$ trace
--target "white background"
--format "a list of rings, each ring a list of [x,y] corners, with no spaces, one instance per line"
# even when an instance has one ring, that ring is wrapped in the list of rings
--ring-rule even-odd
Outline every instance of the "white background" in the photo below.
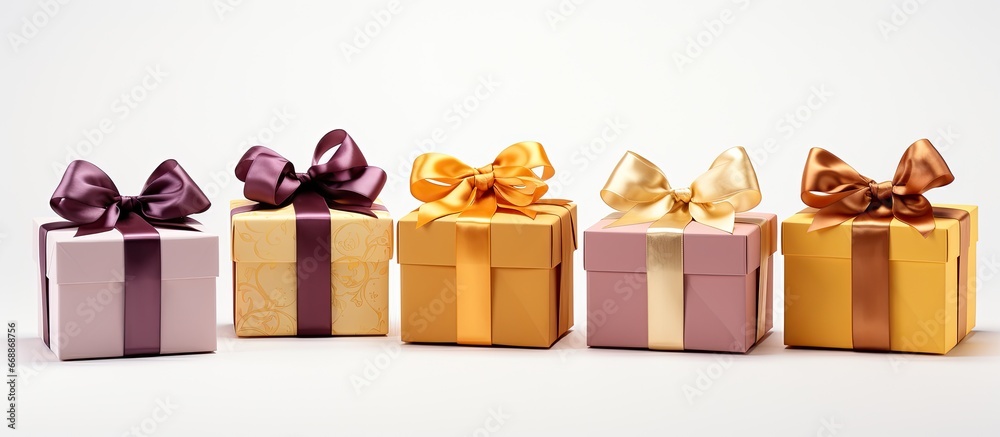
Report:
[[[488,2],[414,0],[387,13],[387,1],[251,1],[54,3],[33,1],[2,1],[0,23],[7,44],[0,48],[0,170],[6,207],[0,221],[0,263],[3,267],[2,319],[18,322],[20,370],[18,432],[24,435],[130,435],[133,426],[160,435],[414,435],[623,434],[880,435],[998,435],[997,394],[1000,390],[1000,305],[995,221],[1000,75],[996,2],[833,1],[573,2],[566,0]],[[207,192],[216,206],[198,218],[226,240],[229,199],[241,196],[241,185],[232,178],[232,164],[250,144],[266,143],[305,169],[317,139],[333,128],[345,128],[392,180],[382,195],[396,218],[418,206],[405,185],[412,158],[423,151],[445,152],[480,167],[508,144],[528,139],[543,143],[558,172],[552,194],[579,202],[582,228],[609,212],[597,194],[622,153],[631,148],[660,165],[677,187],[687,184],[725,148],[742,144],[753,154],[765,199],[757,209],[786,217],[802,207],[797,190],[808,147],[825,146],[874,179],[889,179],[905,146],[925,136],[938,146],[958,178],[928,195],[935,202],[980,204],[979,322],[976,333],[945,357],[784,349],[782,342],[781,260],[777,260],[776,330],[748,356],[586,349],[584,270],[577,269],[577,327],[551,350],[399,345],[397,316],[389,338],[234,339],[227,257],[218,282],[219,352],[206,355],[58,362],[36,337],[37,303],[30,218],[51,215],[46,204],[67,160],[84,157],[108,171],[125,194],[136,194],[150,171],[165,158],[177,158]],[[392,308],[398,308],[398,269],[393,265]],[[127,111],[122,94],[140,97]],[[439,142],[419,144],[438,130]],[[685,387],[702,391],[685,397]]]

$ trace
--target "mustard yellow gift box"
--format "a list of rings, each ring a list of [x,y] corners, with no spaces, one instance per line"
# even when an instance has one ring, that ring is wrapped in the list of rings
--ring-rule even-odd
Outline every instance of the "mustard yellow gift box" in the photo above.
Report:
[[[576,247],[576,205],[571,203],[563,207],[551,207],[552,213],[540,213],[533,219],[520,214],[498,213],[491,218],[490,239],[492,344],[527,347],[549,347],[572,327],[573,289],[573,253]],[[456,296],[456,215],[444,216],[417,229],[418,212],[414,211],[398,221],[398,259],[401,269],[401,334],[403,341],[419,343],[459,343]]]
[[[296,220],[293,205],[280,208],[237,213],[232,218],[232,259],[234,263],[234,322],[237,335],[243,337],[276,336],[292,336],[297,334],[296,309],[297,286],[296,265]],[[332,307],[332,335],[384,335],[388,333],[389,262],[393,253],[393,223],[387,211],[375,210],[376,218],[349,212],[330,210],[331,217]],[[256,204],[248,200],[232,200],[231,209]]]
[[[978,207],[969,205],[934,205],[968,212],[970,219],[970,242],[967,254],[962,254],[959,220],[935,218],[935,230],[926,238],[910,226],[894,218],[890,225],[889,268],[889,323],[890,349],[894,351],[944,354],[953,348],[975,326],[976,288],[976,247],[978,223]],[[807,232],[815,213],[801,212],[782,222],[782,248],[785,276],[785,344],[792,346],[852,349],[852,219],[832,228]],[[959,268],[967,269],[967,313],[965,326],[958,326]]]

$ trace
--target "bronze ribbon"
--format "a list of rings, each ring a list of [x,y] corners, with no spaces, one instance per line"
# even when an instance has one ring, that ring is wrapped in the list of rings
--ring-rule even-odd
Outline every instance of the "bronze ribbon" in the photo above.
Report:
[[[957,342],[961,342],[969,331],[968,322],[968,293],[969,255],[971,243],[971,218],[968,212],[963,210],[943,207],[934,207],[934,217],[958,220],[960,232],[960,249],[958,261],[957,316]]]
[[[411,194],[424,203],[418,210],[417,228],[437,219],[454,214],[459,214],[456,224],[456,270],[457,342],[461,344],[492,345],[492,299],[490,245],[490,227],[492,217],[498,213],[518,213],[534,219],[538,213],[554,213],[540,205],[567,206],[570,201],[551,199],[543,202],[541,198],[549,188],[544,181],[554,176],[554,169],[549,161],[541,144],[534,142],[519,142],[504,149],[491,164],[476,169],[450,156],[437,153],[429,153],[418,156],[414,163],[410,181]],[[563,264],[563,270],[572,265],[570,252],[569,264]],[[541,176],[535,174],[534,169],[541,169]],[[564,273],[560,280],[566,280]]]
[[[951,183],[955,179],[943,158],[928,140],[922,139],[909,146],[900,160],[892,181],[877,183],[872,179],[862,175],[835,155],[820,148],[811,149],[803,174],[802,185],[802,200],[809,206],[818,209],[808,231],[833,227],[852,219],[852,332],[854,349],[890,350],[889,321],[889,225],[894,218],[906,223],[926,237],[935,229],[934,209],[923,195],[928,190]]]
[[[696,178],[689,188],[672,189],[664,173],[654,164],[633,152],[627,152],[613,171],[601,193],[603,201],[616,210],[625,213],[607,227],[651,222],[646,235],[647,288],[648,292],[648,345],[650,349],[667,350],[684,350],[684,293],[683,230],[692,220],[732,234],[735,221],[735,213],[749,210],[760,202],[761,196],[756,176],[749,158],[743,147],[735,147],[721,154],[705,173]]]

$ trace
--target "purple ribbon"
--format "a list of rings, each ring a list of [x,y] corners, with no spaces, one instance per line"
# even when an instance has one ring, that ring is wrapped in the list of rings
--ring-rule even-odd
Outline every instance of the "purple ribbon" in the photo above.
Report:
[[[338,129],[326,134],[315,147],[311,167],[304,173],[296,173],[293,164],[276,152],[264,146],[254,146],[245,153],[235,168],[236,177],[244,183],[244,196],[259,204],[233,209],[230,216],[253,210],[275,209],[292,204],[296,220],[297,336],[328,336],[332,334],[331,209],[363,214],[375,218],[374,210],[385,210],[384,206],[374,204],[388,177],[381,168],[369,166],[360,149],[346,131]],[[322,156],[340,145],[326,162],[321,162]]]
[[[52,230],[78,227],[76,237],[115,230],[124,236],[124,356],[159,354],[160,350],[161,256],[159,235],[155,227],[194,230],[189,226],[198,222],[186,217],[190,214],[205,212],[211,203],[200,189],[175,160],[167,160],[157,167],[147,180],[139,196],[122,196],[109,176],[98,167],[86,161],[75,161],[70,164],[50,200],[50,207],[68,222],[56,222],[42,225],[39,231],[39,265],[40,263],[43,339],[46,345],[50,345],[48,301],[47,254],[47,233]]]

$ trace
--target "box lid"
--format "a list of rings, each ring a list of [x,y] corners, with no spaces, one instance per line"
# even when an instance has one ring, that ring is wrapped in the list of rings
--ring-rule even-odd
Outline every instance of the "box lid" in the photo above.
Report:
[[[521,214],[500,212],[492,217],[490,230],[491,266],[503,268],[553,268],[562,261],[563,232],[561,226],[570,226],[575,240],[577,211],[575,203],[571,203],[564,207],[548,207],[553,212],[559,215],[538,213],[534,219]],[[456,223],[458,214],[443,217],[416,229],[417,212],[413,211],[399,220],[398,228],[399,238],[399,263],[410,265],[454,266],[456,257]]]
[[[745,275],[757,269],[760,265],[761,228],[757,224],[736,223],[732,234],[693,221],[684,228],[684,274],[723,275]],[[622,213],[613,213],[591,227],[584,232],[584,270],[614,272],[646,272],[646,231],[652,223],[645,223],[607,228]],[[770,229],[771,239],[764,242],[772,254],[776,249],[776,232],[777,222],[775,214],[759,213],[739,213],[736,217],[765,219]]]
[[[237,262],[271,262],[292,263],[296,262],[296,251],[295,238],[296,232],[294,207],[289,205],[282,208],[246,212],[233,215],[231,221],[232,261]],[[387,261],[393,257],[393,233],[392,219],[387,211],[376,211],[376,219],[362,214],[334,210],[330,210],[333,262],[346,259],[367,262],[378,262]],[[238,207],[255,205],[257,202],[242,199],[230,201],[230,210]]]
[[[958,221],[951,219],[935,218],[935,230],[925,238],[916,230],[901,221],[893,219],[890,224],[890,260],[925,262],[944,262],[959,256],[961,242]],[[853,220],[849,220],[835,227],[807,232],[815,214],[812,210],[807,210],[794,215],[782,221],[782,254],[792,256],[808,256],[832,258],[851,258],[851,240]],[[944,207],[964,210],[970,214],[971,244],[975,244],[978,239],[978,207],[969,205],[935,204],[934,207]]]
[[[120,282],[124,281],[124,237],[116,230],[76,237],[77,227],[48,231],[46,241],[47,277],[61,284]],[[192,225],[198,231],[158,228],[161,248],[161,279],[167,280],[217,277],[219,273],[219,244],[217,236],[206,232],[203,225]],[[34,236],[38,235],[39,227],[45,223],[63,221],[58,218],[34,219]]]

